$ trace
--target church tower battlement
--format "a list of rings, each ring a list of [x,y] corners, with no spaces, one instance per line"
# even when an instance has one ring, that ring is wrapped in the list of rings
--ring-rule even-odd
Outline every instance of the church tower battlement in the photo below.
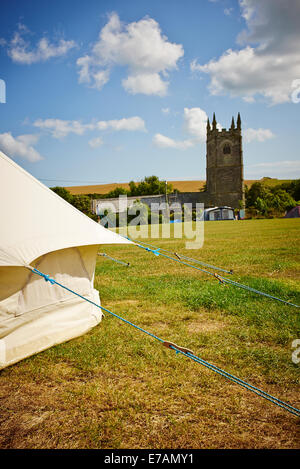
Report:
[[[225,128],[219,129],[214,112],[212,124],[207,119],[207,143],[206,166],[206,205],[213,206],[230,206],[234,208],[241,208],[244,204],[243,164],[241,121],[240,113],[238,113],[236,127],[232,116],[231,126],[228,130]]]

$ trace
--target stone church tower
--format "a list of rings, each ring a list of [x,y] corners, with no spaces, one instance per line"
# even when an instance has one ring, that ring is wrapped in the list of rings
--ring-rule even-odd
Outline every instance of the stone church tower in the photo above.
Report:
[[[235,208],[241,208],[242,203],[244,207],[243,163],[242,139],[241,130],[241,120],[239,112],[238,114],[236,128],[233,117],[229,130],[224,129],[218,130],[215,114],[213,116],[212,126],[207,120],[207,160],[206,171],[207,175],[205,197],[205,206],[229,206]]]

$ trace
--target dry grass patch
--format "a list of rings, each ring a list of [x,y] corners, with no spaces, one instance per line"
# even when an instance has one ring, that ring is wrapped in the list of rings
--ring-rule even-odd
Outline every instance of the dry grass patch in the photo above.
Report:
[[[193,322],[188,325],[188,331],[191,333],[206,333],[219,331],[225,328],[226,324],[220,321],[201,321],[201,320],[197,322]]]

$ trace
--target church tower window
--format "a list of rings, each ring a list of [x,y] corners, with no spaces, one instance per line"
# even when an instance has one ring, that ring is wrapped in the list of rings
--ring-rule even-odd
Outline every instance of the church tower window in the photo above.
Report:
[[[231,149],[230,144],[226,143],[223,148],[223,154],[231,154]]]

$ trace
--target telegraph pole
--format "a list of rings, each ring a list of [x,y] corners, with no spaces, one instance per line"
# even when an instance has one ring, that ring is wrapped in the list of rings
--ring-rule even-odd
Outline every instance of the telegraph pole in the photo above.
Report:
[[[165,182],[165,192],[166,204],[168,204],[167,189],[167,179]]]

